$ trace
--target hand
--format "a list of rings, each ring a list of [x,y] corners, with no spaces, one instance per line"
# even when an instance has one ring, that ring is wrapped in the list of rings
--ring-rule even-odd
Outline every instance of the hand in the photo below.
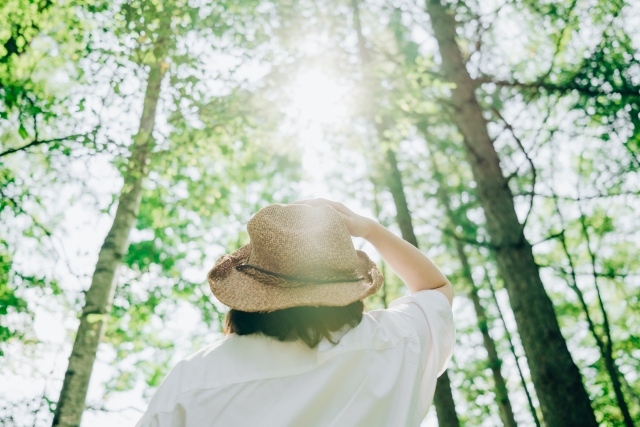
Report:
[[[303,204],[311,206],[328,205],[334,208],[339,213],[351,236],[358,237],[362,237],[366,239],[374,221],[365,217],[358,215],[341,203],[319,198],[320,199],[313,199],[294,202],[293,204]]]
[[[429,259],[420,250],[372,220],[356,214],[341,203],[323,199],[314,199],[295,202],[295,204],[303,204],[312,206],[329,205],[339,213],[351,236],[365,238],[373,245],[382,257],[413,293],[423,290],[435,290],[443,294],[451,303],[453,298],[453,288],[448,280]]]

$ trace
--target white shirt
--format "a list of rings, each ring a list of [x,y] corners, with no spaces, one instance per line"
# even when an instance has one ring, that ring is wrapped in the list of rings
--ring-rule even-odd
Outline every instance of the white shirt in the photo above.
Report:
[[[437,378],[445,369],[452,353],[455,337],[451,307],[445,296],[436,291],[422,291],[394,301],[387,310],[376,310],[364,314],[360,325],[346,332],[335,346],[324,339],[316,349],[309,349],[303,342],[284,342],[259,334],[240,336],[233,334],[201,350],[178,363],[158,389],[137,427],[329,427],[419,426],[432,401]]]

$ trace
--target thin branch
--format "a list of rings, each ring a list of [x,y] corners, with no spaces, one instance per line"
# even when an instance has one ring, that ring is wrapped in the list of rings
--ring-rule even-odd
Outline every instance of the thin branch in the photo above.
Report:
[[[497,310],[505,331],[505,336],[509,344],[510,350],[515,360],[516,365],[521,381],[523,388],[525,392],[532,416],[537,427],[541,426],[532,398],[527,387],[527,384],[520,365],[519,358],[516,352],[510,332],[508,328],[497,298],[496,292],[492,282],[489,277],[488,271],[484,268],[485,275],[485,279],[489,285]]]
[[[443,228],[442,231],[443,233],[448,235],[457,240],[473,246],[480,247],[484,247],[495,250],[499,248],[495,245],[494,245],[489,242],[481,242],[474,239],[464,237],[459,235],[453,231],[447,228]]]
[[[555,209],[559,219],[562,230],[559,241],[569,264],[569,269],[568,274],[571,279],[571,281],[565,279],[569,287],[576,293],[586,317],[589,328],[600,350],[603,357],[604,357],[604,342],[596,331],[595,324],[592,319],[582,290],[578,286],[575,265],[567,244],[564,232],[565,228],[565,222],[557,198],[554,201]]]
[[[478,86],[483,84],[492,83],[499,87],[514,87],[524,89],[544,89],[551,93],[556,93],[567,94],[575,91],[593,97],[602,95],[617,94],[624,97],[637,96],[640,94],[639,90],[629,89],[615,89],[608,92],[587,87],[581,86],[575,83],[569,83],[562,85],[554,84],[542,81],[530,82],[506,81],[494,79],[492,76],[483,76],[472,80]]]
[[[32,215],[23,209],[17,201],[13,198],[6,195],[0,188],[0,196],[10,201],[13,206],[21,213],[26,215],[30,217],[36,226],[42,230],[48,237],[52,237],[52,232],[50,231],[43,225]]]
[[[111,413],[119,413],[132,410],[143,414],[144,410],[133,406],[130,406],[117,409],[107,409],[104,405],[100,406],[88,405],[85,410],[96,411]]]
[[[554,195],[552,194],[547,194],[539,192],[522,192],[514,194],[514,197],[523,196],[525,197],[533,195],[535,197],[542,197],[552,199],[557,198],[561,200],[578,201],[591,200],[595,199],[615,197],[624,196],[640,196],[640,191],[631,191],[627,192],[621,192],[617,193],[603,194],[603,193],[594,195],[586,196],[575,197]]]
[[[623,279],[633,277],[640,277],[640,274],[636,274],[630,273],[631,274],[617,273],[596,273],[596,276],[601,278],[614,279],[618,278]],[[539,268],[547,268],[555,271],[563,275],[569,275],[569,271],[561,266],[550,264],[544,264],[538,263]],[[575,273],[576,276],[586,276],[593,277],[593,273],[591,271],[587,272],[583,272],[576,270]]]
[[[517,136],[511,124],[506,121],[499,111],[499,110],[492,106],[492,110],[497,117],[505,124],[505,128],[509,130],[531,167],[532,179],[531,188],[532,186],[532,193],[535,192],[535,188],[537,177],[537,171],[535,166],[532,160],[524,146],[522,142]],[[534,200],[535,198],[531,195],[530,201],[529,208],[522,224],[522,232],[524,232],[527,222],[533,209]]]
[[[562,41],[569,26],[569,20],[574,9],[577,3],[577,0],[573,0],[568,10],[566,18],[564,20],[565,24],[557,40],[553,57],[551,63],[547,72],[540,80],[546,79],[552,72],[555,65],[556,60],[559,55]]]
[[[6,150],[0,153],[0,157],[2,157],[17,152],[22,151],[35,146],[57,142],[61,142],[66,140],[75,139],[81,137],[85,137],[91,133],[86,133],[84,134],[77,134],[71,135],[64,137],[46,140],[40,140],[36,139],[29,143],[23,146]]]
[[[550,235],[542,240],[539,241],[531,244],[531,246],[535,246],[544,242],[560,237],[564,235],[564,229],[558,233],[555,233]]]

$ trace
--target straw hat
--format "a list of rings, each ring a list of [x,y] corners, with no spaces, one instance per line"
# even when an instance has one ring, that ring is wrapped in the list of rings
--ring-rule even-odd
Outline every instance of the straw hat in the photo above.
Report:
[[[344,306],[375,293],[383,283],[383,277],[373,261],[364,252],[355,250],[349,233],[338,212],[328,205],[314,207],[306,205],[284,205],[274,204],[266,207],[257,212],[247,225],[250,243],[231,254],[222,256],[208,274],[208,280],[211,290],[218,300],[234,309],[250,312],[271,311],[296,306]]]

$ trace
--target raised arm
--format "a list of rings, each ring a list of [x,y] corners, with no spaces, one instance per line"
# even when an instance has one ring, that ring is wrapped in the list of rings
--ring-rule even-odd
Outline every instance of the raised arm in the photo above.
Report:
[[[373,245],[388,264],[413,293],[423,290],[435,290],[446,296],[451,304],[453,299],[453,288],[451,284],[430,259],[414,246],[392,233],[380,224],[373,220],[356,214],[341,203],[323,199],[313,199],[296,202],[296,203],[314,206],[325,204],[330,205],[340,213],[346,226],[352,236],[364,238]]]

